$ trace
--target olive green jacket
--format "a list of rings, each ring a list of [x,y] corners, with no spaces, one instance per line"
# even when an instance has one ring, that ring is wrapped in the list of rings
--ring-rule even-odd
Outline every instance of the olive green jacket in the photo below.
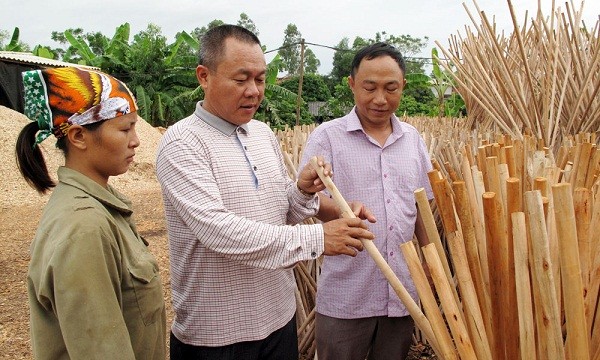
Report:
[[[147,244],[138,234],[131,218],[131,203],[111,187],[106,189],[82,174],[62,166],[58,172],[59,182],[45,208],[34,240],[31,246],[31,260],[27,279],[31,322],[31,341],[35,359],[149,359],[165,359],[166,321],[163,293],[157,262],[147,248]]]

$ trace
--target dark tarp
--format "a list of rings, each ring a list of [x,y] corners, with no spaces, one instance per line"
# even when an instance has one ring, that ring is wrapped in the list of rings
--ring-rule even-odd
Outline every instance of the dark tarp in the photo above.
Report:
[[[0,60],[0,105],[7,107],[18,112],[23,113],[24,111],[23,97],[22,72],[34,69],[40,69],[40,66],[33,64],[23,64],[4,61]]]

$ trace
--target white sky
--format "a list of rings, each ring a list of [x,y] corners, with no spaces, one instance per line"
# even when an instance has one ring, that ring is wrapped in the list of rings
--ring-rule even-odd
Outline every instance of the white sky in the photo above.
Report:
[[[170,43],[174,41],[174,35],[181,30],[191,32],[194,28],[204,26],[214,19],[219,19],[227,23],[237,23],[240,13],[245,12],[256,24],[261,42],[270,50],[278,48],[283,42],[285,28],[290,23],[295,24],[307,42],[335,47],[343,37],[348,37],[351,44],[355,37],[373,38],[376,32],[384,31],[394,35],[409,35],[420,38],[429,37],[429,43],[421,56],[429,57],[435,40],[447,47],[450,35],[465,34],[465,27],[473,25],[463,5],[467,7],[479,25],[480,19],[473,0],[334,0],[265,0],[261,1],[239,0],[222,1],[216,0],[146,0],[142,1],[122,0],[0,0],[0,29],[12,32],[17,25],[20,29],[20,39],[32,47],[38,44],[57,46],[50,40],[51,32],[80,27],[86,32],[99,31],[110,38],[118,26],[126,22],[131,23],[131,36],[145,29],[149,23],[158,25]],[[512,24],[507,0],[478,0],[477,4],[487,15],[490,20],[494,17],[499,28],[512,32]],[[522,25],[527,10],[530,19],[538,7],[538,0],[512,0],[518,22]],[[588,0],[583,7],[583,19],[588,27],[593,27],[597,22],[600,12],[600,0]],[[334,51],[326,48],[310,46],[321,62],[320,74],[329,74]],[[552,0],[540,0],[542,12],[548,16],[552,7]],[[575,0],[573,9],[580,10],[582,2]],[[565,8],[565,1],[556,1],[556,7]],[[267,55],[267,62],[274,56],[274,52]]]

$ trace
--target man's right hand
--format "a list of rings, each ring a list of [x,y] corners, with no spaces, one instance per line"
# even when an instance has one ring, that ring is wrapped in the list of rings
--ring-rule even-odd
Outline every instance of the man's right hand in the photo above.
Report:
[[[361,240],[374,240],[374,234],[367,230],[367,227],[361,219],[357,218],[342,218],[323,223],[324,235],[324,255],[339,255],[343,254],[355,257],[358,252],[363,250],[363,246]]]

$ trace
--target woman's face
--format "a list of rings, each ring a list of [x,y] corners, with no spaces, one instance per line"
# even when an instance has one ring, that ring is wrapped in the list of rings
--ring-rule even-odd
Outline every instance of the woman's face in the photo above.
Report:
[[[135,129],[138,118],[137,113],[133,112],[116,118],[104,121],[97,129],[92,132],[91,140],[88,144],[88,149],[87,158],[89,159],[87,175],[101,184],[107,184],[109,176],[115,176],[120,175],[126,172],[133,161],[135,153],[135,149],[139,146],[140,142]]]

